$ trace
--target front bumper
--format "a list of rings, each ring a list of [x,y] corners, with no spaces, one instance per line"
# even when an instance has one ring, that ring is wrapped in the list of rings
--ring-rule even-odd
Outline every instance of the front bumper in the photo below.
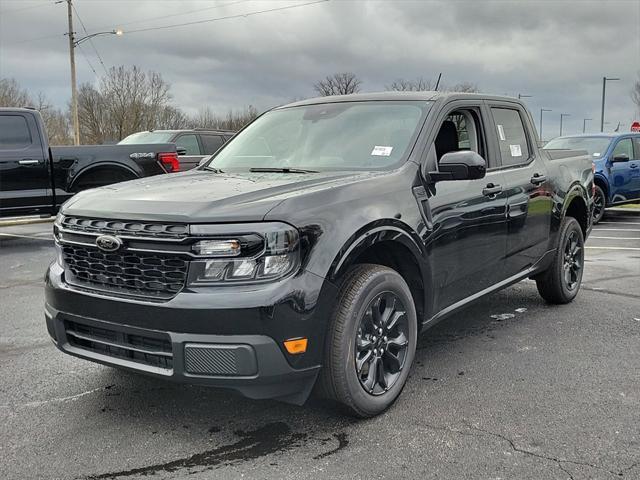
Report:
[[[335,286],[313,274],[305,272],[277,284],[240,288],[204,288],[183,291],[167,302],[160,303],[111,297],[92,292],[80,291],[66,284],[62,268],[54,262],[47,272],[45,287],[45,317],[49,333],[57,347],[65,353],[100,363],[175,381],[233,389],[245,396],[256,399],[273,398],[298,404],[304,403],[314,385],[320,366],[330,299],[336,296]],[[308,337],[308,350],[302,355],[289,355],[283,347],[283,340],[298,337]]]

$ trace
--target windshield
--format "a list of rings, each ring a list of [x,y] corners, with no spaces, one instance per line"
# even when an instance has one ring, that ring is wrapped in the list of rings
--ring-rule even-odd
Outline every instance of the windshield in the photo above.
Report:
[[[149,131],[144,132],[139,132],[129,135],[122,140],[117,144],[147,144],[164,143],[168,143],[173,136],[175,132]]]
[[[274,110],[263,115],[228,142],[206,166],[220,170],[277,169],[320,170],[369,170],[386,169],[400,162],[405,156],[415,140],[419,128],[432,102],[402,101],[375,101],[371,102],[348,102],[301,106]]]
[[[587,151],[590,156],[598,158],[605,154],[611,141],[611,138],[605,137],[559,137],[552,140],[545,145],[544,149],[559,149],[582,150]]]

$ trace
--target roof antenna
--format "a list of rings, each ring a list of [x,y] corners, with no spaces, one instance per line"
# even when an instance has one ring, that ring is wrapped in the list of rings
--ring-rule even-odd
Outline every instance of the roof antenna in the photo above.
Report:
[[[442,73],[439,73],[437,81],[435,86],[434,91],[438,91],[439,84],[442,76]]]

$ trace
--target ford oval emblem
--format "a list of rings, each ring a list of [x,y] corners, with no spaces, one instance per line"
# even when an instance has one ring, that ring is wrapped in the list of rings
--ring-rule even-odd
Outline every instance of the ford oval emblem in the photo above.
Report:
[[[122,247],[122,241],[118,238],[113,236],[107,235],[103,235],[96,238],[96,243],[97,247],[104,251],[109,252],[113,252],[117,250]]]

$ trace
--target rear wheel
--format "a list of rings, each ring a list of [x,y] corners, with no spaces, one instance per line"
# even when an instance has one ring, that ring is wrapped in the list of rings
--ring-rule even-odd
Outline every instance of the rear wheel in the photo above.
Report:
[[[595,185],[594,190],[594,199],[593,220],[593,224],[597,224],[604,216],[605,212],[606,198],[604,190],[598,185]]]
[[[547,302],[555,304],[563,304],[571,302],[578,293],[582,279],[584,263],[584,237],[578,221],[572,217],[565,217],[559,236],[559,244],[552,264],[544,273],[536,278],[537,287],[540,294]]]
[[[383,412],[397,399],[405,384],[414,358],[417,338],[417,325],[415,308],[410,290],[403,278],[395,271],[383,266],[366,264],[356,266],[347,273],[342,284],[342,292],[329,323],[325,351],[325,359],[319,382],[324,395],[344,405],[351,414],[360,417],[371,417]]]

